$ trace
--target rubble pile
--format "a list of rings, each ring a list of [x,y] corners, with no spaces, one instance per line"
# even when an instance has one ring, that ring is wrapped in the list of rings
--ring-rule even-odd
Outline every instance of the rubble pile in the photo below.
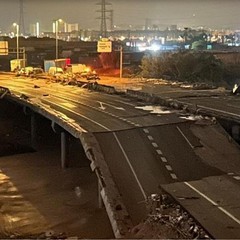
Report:
[[[131,233],[132,233],[134,238],[163,238],[186,239],[211,239],[208,233],[194,220],[189,213],[188,213],[179,205],[167,194],[152,194],[147,200],[146,204],[148,212],[148,216],[146,220],[132,229]]]

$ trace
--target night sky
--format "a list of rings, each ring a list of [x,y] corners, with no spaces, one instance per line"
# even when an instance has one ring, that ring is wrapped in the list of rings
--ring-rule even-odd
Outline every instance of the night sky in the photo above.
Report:
[[[147,18],[151,19],[152,24],[160,25],[163,29],[170,25],[177,24],[178,27],[194,27],[201,26],[214,29],[224,29],[229,28],[236,29],[240,29],[240,18],[239,14],[240,4],[240,0],[147,0],[109,0],[110,6],[107,6],[107,9],[114,9],[114,25],[126,28],[130,25],[144,25]],[[95,18],[100,17],[100,13],[96,12],[101,7],[95,4],[102,0],[24,0],[24,17],[26,30],[28,30],[30,23],[40,22],[41,31],[52,30],[52,20],[60,18],[69,23],[79,23],[81,28],[87,28],[99,30],[101,21]],[[0,0],[0,29],[3,31],[11,31],[13,22],[19,22],[19,0]]]

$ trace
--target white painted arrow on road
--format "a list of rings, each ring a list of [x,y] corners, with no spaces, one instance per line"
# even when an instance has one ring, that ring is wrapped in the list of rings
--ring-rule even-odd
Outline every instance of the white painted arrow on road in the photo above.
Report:
[[[107,103],[102,103],[104,102],[96,101],[100,103],[100,108],[104,110],[107,108],[102,106],[104,105],[103,104],[107,106],[111,107],[115,109],[125,111],[125,109],[124,108],[115,106]]]
[[[100,107],[99,108],[103,110],[107,109],[104,107],[102,102],[98,102],[100,103]]]

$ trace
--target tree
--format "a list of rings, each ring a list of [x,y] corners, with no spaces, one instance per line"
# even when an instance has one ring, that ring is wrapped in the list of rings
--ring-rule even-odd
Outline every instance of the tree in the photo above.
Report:
[[[182,51],[175,53],[164,53],[145,56],[142,60],[141,68],[143,77],[158,78],[163,78],[168,75],[171,79],[192,82],[209,82],[216,84],[222,81],[224,76],[224,65],[220,60],[215,58],[213,54],[209,53],[197,52]]]
[[[114,52],[108,53],[101,53],[99,56],[101,63],[104,69],[109,69],[107,68],[113,69],[118,68],[119,62],[119,58],[116,52],[112,51]]]

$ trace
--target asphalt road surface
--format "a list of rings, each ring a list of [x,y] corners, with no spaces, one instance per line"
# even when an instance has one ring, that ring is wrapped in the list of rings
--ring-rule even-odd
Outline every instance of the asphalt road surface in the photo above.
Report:
[[[240,235],[240,194],[237,194],[240,186],[240,149],[227,135],[221,127],[206,119],[191,121],[181,112],[148,105],[135,99],[128,98],[123,95],[110,95],[86,90],[88,89],[69,86],[65,86],[43,80],[38,80],[3,77],[0,81],[0,85],[9,88],[12,93],[27,95],[31,101],[40,102],[64,114],[78,123],[82,128],[93,133],[98,141],[105,159],[134,224],[139,223],[147,214],[145,203],[147,197],[154,193],[160,193],[163,188],[185,207],[215,238],[235,238]],[[184,202],[180,199],[189,199]],[[217,231],[220,225],[222,230]]]
[[[141,87],[141,91],[150,93],[155,94],[167,99],[169,98],[177,100],[180,102],[187,104],[192,107],[196,107],[198,109],[203,109],[208,111],[213,112],[220,116],[233,117],[239,121],[240,121],[240,97],[236,95],[232,95],[230,92],[223,89],[202,90],[198,90],[186,89],[177,87],[173,87],[169,85],[164,85],[148,84]]]

